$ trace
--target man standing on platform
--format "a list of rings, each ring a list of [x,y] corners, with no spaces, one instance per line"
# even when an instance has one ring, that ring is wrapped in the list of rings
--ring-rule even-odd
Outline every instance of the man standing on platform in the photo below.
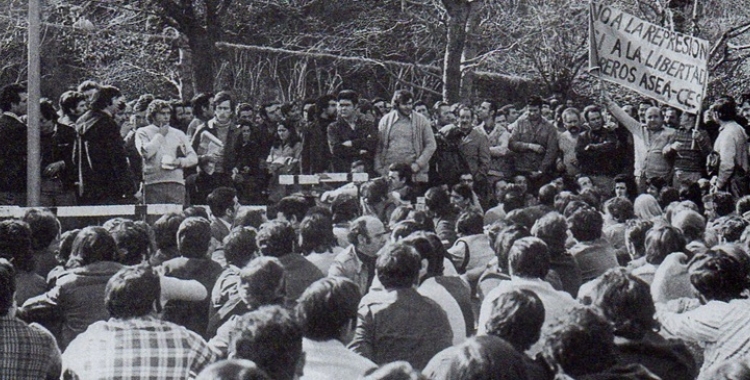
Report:
[[[3,113],[0,117],[0,178],[4,178],[0,182],[0,205],[15,205],[26,206],[27,156],[27,126],[20,118],[26,114],[27,108],[28,94],[25,86],[18,84],[10,84],[0,89],[0,109]]]
[[[550,181],[555,168],[555,164],[558,154],[558,138],[556,128],[542,117],[541,110],[543,100],[538,96],[531,96],[527,104],[527,112],[508,127],[512,132],[509,143],[509,149],[516,153],[515,159],[516,173],[526,176],[531,183],[530,192],[535,193],[540,186]]]

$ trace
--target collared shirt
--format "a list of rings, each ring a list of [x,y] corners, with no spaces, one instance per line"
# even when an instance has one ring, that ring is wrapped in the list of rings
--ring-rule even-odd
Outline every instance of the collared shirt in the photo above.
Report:
[[[42,379],[59,377],[61,366],[60,352],[53,336],[42,327],[36,324],[28,324],[10,315],[0,316],[0,379]]]
[[[194,378],[206,366],[216,360],[217,356],[200,336],[182,327],[169,322],[165,322],[149,316],[129,319],[112,319],[95,323],[88,330],[77,337],[69,346],[63,355],[63,375],[83,379],[167,379],[172,380]]]
[[[299,380],[349,379],[356,379],[363,375],[366,371],[378,367],[372,361],[359,355],[348,349],[338,340],[319,341],[303,338],[302,349],[305,354],[305,365],[303,371],[304,375]]]
[[[2,114],[10,117],[25,125],[27,124],[19,117],[19,116],[14,113],[7,111],[3,112],[4,113]]]
[[[721,126],[719,134],[714,143],[714,151],[718,152],[720,156],[720,164],[717,187],[723,188],[734,172],[735,167],[738,166],[748,172],[748,151],[747,136],[741,126],[734,122],[729,122]]]
[[[579,242],[570,248],[569,252],[575,259],[579,266],[583,283],[587,282],[601,275],[609,269],[619,266],[614,248],[606,240],[602,238],[591,242]]]
[[[358,285],[361,294],[366,294],[372,282],[372,279],[367,268],[363,262],[358,256],[354,246],[351,245],[338,254],[336,258],[329,268],[328,272],[328,276],[334,277],[338,276],[348,278]]]

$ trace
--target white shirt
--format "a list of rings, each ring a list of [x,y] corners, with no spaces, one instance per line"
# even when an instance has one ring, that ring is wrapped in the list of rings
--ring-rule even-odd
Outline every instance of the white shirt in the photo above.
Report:
[[[378,367],[370,360],[348,349],[339,340],[315,341],[307,338],[303,338],[302,347],[305,357],[305,363],[301,380],[346,379],[357,379],[370,369]]]

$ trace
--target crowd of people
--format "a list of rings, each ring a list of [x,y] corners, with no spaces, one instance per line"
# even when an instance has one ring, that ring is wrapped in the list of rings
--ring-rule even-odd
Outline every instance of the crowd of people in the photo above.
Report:
[[[570,102],[530,97],[523,108],[483,99],[475,107],[438,102],[431,108],[407,91],[396,91],[390,104],[382,99],[367,100],[350,90],[304,102],[238,103],[230,92],[197,95],[189,104],[144,96],[128,103],[116,87],[87,82],[61,96],[59,113],[50,101],[42,100],[42,198],[47,206],[117,204],[134,202],[183,204],[184,212],[161,215],[154,223],[117,217],[101,225],[63,231],[56,215],[47,208],[26,208],[23,218],[0,221],[0,378],[88,379],[478,379],[750,379],[750,196],[748,192],[748,123],[750,98],[719,97],[700,118],[646,101],[620,107],[604,92],[600,103],[578,109]],[[0,170],[5,181],[0,196],[3,204],[25,205],[25,88],[19,84],[1,89]],[[278,181],[282,174],[369,173],[369,181],[312,191]]]

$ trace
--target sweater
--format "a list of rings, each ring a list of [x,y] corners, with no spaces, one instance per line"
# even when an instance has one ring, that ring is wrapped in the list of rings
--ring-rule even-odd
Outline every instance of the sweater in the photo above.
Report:
[[[145,184],[163,183],[170,182],[184,184],[184,178],[182,168],[196,165],[198,161],[197,154],[193,149],[187,136],[181,131],[170,126],[167,135],[160,134],[157,125],[148,125],[137,130],[135,140],[136,147],[143,160],[143,177]],[[163,160],[166,155],[179,162],[174,169],[166,168]]]

